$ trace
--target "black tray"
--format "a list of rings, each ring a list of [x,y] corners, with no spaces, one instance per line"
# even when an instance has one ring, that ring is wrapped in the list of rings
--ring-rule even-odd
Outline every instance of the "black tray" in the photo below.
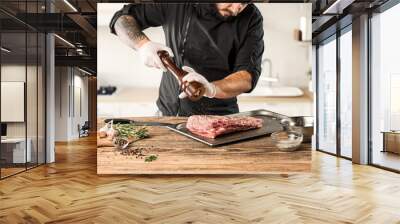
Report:
[[[265,110],[256,110],[229,115],[230,116],[249,116],[263,119],[263,125],[261,128],[243,131],[228,134],[220,136],[214,139],[202,137],[191,132],[186,128],[186,122],[177,124],[175,125],[167,126],[167,128],[173,131],[195,140],[203,143],[213,147],[240,141],[268,135],[274,132],[283,130],[283,127],[281,123],[281,119],[286,119],[290,120],[290,118],[284,115]]]

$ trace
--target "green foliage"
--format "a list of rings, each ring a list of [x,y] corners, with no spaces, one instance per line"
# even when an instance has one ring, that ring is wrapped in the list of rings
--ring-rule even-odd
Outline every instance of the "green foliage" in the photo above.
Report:
[[[149,155],[151,156],[147,156],[145,159],[145,162],[151,162],[157,160],[158,156],[156,155]]]
[[[114,129],[116,132],[116,137],[121,138],[130,138],[135,137],[139,139],[141,139],[149,137],[149,134],[147,128],[143,127],[140,127],[140,128],[131,124],[116,124],[115,126],[114,124]]]
[[[149,137],[149,133],[147,129],[144,127],[140,128],[136,131],[136,136],[140,139],[146,138]]]

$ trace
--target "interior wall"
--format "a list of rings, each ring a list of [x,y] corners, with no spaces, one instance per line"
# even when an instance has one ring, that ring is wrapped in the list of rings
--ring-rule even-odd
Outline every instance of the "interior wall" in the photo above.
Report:
[[[77,69],[72,67],[56,67],[55,72],[55,83],[56,87],[55,96],[55,122],[56,126],[55,141],[67,141],[79,138],[78,125],[82,126],[89,117],[88,104],[89,106],[88,97],[88,77],[83,75],[84,74]]]
[[[69,126],[68,121],[69,115],[70,117],[69,110],[69,88],[70,82],[69,67],[56,67],[55,70],[55,126],[56,124],[55,131],[55,141],[68,141]]]
[[[311,4],[284,4],[272,3],[274,4],[257,3],[256,5],[260,11],[263,17],[264,37],[264,42],[265,50],[263,55],[263,59],[268,58],[272,61],[272,77],[279,77],[279,82],[272,85],[281,86],[294,86],[304,89],[308,89],[311,78],[307,75],[311,69],[311,59],[310,61],[311,44],[306,42],[304,43],[295,40],[293,33],[295,29],[299,29],[300,25],[300,18],[303,17],[306,19],[306,28],[305,40],[311,40]]]
[[[25,67],[25,65],[9,65],[5,64],[7,65],[2,65],[2,69],[1,74],[2,74],[1,81],[19,81],[27,83],[27,106],[32,110],[36,110],[37,106],[42,107],[44,104],[37,104],[37,99],[36,86],[37,81],[35,75],[36,77],[36,66],[29,66]],[[7,122],[7,137],[25,137],[25,122]],[[27,113],[27,122],[31,124],[27,124],[28,133],[36,133],[37,127],[36,128],[37,114],[35,113]],[[25,81],[25,76],[26,70],[27,68],[27,74],[28,82]],[[44,103],[40,101],[39,103]],[[35,122],[34,124],[31,122]]]
[[[72,122],[71,126],[72,126],[71,132],[72,138],[76,138],[79,137],[79,132],[78,125],[81,126],[88,120],[88,77],[82,77],[80,72],[79,74],[74,74],[74,80],[73,85],[74,87],[72,92],[73,96],[71,96],[73,100],[72,117]],[[76,69],[75,72],[77,71]]]

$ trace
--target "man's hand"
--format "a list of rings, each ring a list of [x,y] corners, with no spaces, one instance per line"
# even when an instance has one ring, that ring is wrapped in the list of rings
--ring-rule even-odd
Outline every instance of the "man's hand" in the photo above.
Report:
[[[185,66],[182,67],[183,70],[188,72],[188,74],[187,75],[183,77],[182,81],[185,82],[191,82],[196,81],[202,84],[205,88],[205,92],[204,96],[210,98],[214,98],[216,94],[217,90],[215,85],[214,84],[209,82],[205,77],[200,74],[199,74],[192,69],[192,68]],[[182,92],[178,97],[182,99],[188,96],[185,92]]]
[[[194,71],[191,67],[184,66],[181,68],[189,73],[181,80],[188,82],[196,81],[200,83],[205,87],[206,91],[204,96],[210,98],[226,99],[234,97],[251,89],[251,85],[252,77],[250,73],[244,70],[233,73],[223,79],[215,81],[211,83],[203,76]],[[187,94],[183,91],[179,96],[180,99],[187,97]]]
[[[183,69],[189,73],[183,79],[183,81],[196,81],[204,85],[206,89],[205,96],[211,98],[226,99],[238,96],[239,95],[250,90],[252,86],[252,77],[250,73],[244,70],[233,73],[223,79],[215,81],[211,83],[205,78],[201,75],[197,73],[192,69],[188,67],[184,66]],[[179,98],[183,98],[187,97],[187,93],[183,92],[179,96]]]
[[[115,24],[115,30],[117,34],[121,39],[125,43],[132,48],[138,51],[141,62],[147,66],[158,68],[166,71],[165,67],[158,56],[157,52],[163,50],[167,51],[172,58],[174,56],[172,50],[168,47],[162,44],[157,43],[150,41],[148,37],[144,34],[140,26],[137,22],[133,16],[127,15],[119,17]]]
[[[168,47],[162,44],[150,41],[148,41],[140,46],[138,49],[139,56],[142,63],[149,67],[153,67],[167,71],[160,58],[157,53],[163,50],[168,52],[171,57],[173,57],[174,56],[172,50]]]

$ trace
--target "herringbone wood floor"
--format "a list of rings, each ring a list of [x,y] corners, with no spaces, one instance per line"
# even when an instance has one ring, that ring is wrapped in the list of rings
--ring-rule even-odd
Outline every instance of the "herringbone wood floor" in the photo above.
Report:
[[[310,174],[237,176],[120,176],[96,176],[96,138],[87,138],[80,141],[57,145],[57,163],[40,167],[10,178],[0,181],[0,223],[144,223],[318,223],[369,223],[373,224],[400,223],[400,175],[366,166],[353,165],[348,161],[320,153],[314,153],[313,170]]]

